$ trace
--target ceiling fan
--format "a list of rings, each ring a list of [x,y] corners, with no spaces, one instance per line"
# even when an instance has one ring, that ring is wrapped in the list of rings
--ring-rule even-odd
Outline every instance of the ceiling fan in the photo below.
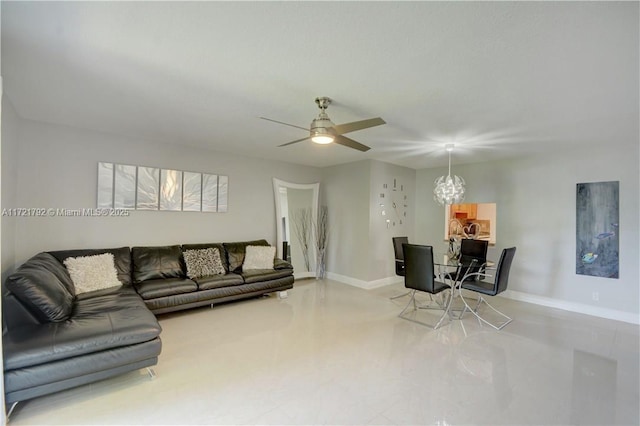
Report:
[[[279,147],[286,146],[310,139],[314,142],[320,144],[325,144],[334,143],[358,150],[363,152],[367,151],[371,148],[342,135],[347,133],[372,127],[387,123],[383,119],[379,117],[337,125],[332,122],[326,112],[326,110],[331,103],[331,99],[327,97],[317,97],[315,101],[321,111],[317,117],[312,121],[309,129],[299,126],[290,124],[263,117],[259,118],[269,121],[301,129],[310,132],[309,136],[280,145]]]

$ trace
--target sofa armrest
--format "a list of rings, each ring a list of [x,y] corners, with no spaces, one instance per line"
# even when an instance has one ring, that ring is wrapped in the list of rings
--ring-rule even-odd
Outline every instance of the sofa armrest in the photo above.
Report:
[[[292,264],[284,260],[279,258],[275,258],[274,261],[274,269],[276,270],[289,269],[293,269],[293,268]]]
[[[3,330],[8,329],[12,329],[27,324],[33,325],[40,324],[39,319],[17,299],[14,295],[9,292],[4,292],[2,296],[2,310]]]

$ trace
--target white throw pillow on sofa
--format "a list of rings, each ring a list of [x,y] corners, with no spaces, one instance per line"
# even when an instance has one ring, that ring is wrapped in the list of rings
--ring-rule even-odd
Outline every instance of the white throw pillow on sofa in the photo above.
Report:
[[[119,286],[123,284],[118,280],[114,260],[114,256],[110,253],[106,253],[98,255],[77,257],[71,257],[64,260],[64,263],[71,277],[77,294]]]
[[[246,248],[245,257],[242,268],[244,270],[269,269],[274,269],[274,262],[276,247],[270,246],[247,246]]]

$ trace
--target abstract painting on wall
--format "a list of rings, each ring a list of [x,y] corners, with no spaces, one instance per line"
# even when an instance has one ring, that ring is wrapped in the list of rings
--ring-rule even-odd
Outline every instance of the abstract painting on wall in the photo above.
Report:
[[[98,177],[97,208],[110,208],[144,210],[210,212],[228,212],[228,176],[150,167],[98,162]]]
[[[609,182],[579,183],[576,190],[576,274],[612,278],[618,278],[619,274],[619,182],[614,180]]]

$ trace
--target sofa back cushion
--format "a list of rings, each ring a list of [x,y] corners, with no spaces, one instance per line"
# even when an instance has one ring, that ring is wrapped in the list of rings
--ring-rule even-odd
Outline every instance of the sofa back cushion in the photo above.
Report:
[[[229,264],[228,259],[224,245],[221,243],[202,243],[200,244],[183,244],[182,247],[183,252],[187,250],[198,250],[212,248],[217,248],[219,252],[223,267],[225,268],[225,272],[229,272]]]
[[[97,249],[82,249],[70,250],[54,251],[48,252],[53,256],[62,264],[68,257],[80,257],[100,255],[100,254],[109,253],[113,254],[115,267],[116,267],[118,280],[124,285],[132,285],[131,270],[131,255],[129,247],[121,247],[119,248]]]
[[[230,272],[241,272],[245,256],[247,246],[269,246],[269,244],[265,239],[260,240],[241,242],[223,243],[227,253]]]
[[[135,284],[146,280],[185,277],[185,273],[184,262],[182,258],[182,252],[179,245],[171,246],[141,247],[133,247],[131,250],[131,255],[133,266],[133,280]]]
[[[59,322],[67,320],[73,311],[74,294],[68,288],[73,289],[73,284],[65,268],[58,260],[48,253],[40,253],[23,264],[12,274],[6,279],[6,287],[41,323],[52,322]]]

